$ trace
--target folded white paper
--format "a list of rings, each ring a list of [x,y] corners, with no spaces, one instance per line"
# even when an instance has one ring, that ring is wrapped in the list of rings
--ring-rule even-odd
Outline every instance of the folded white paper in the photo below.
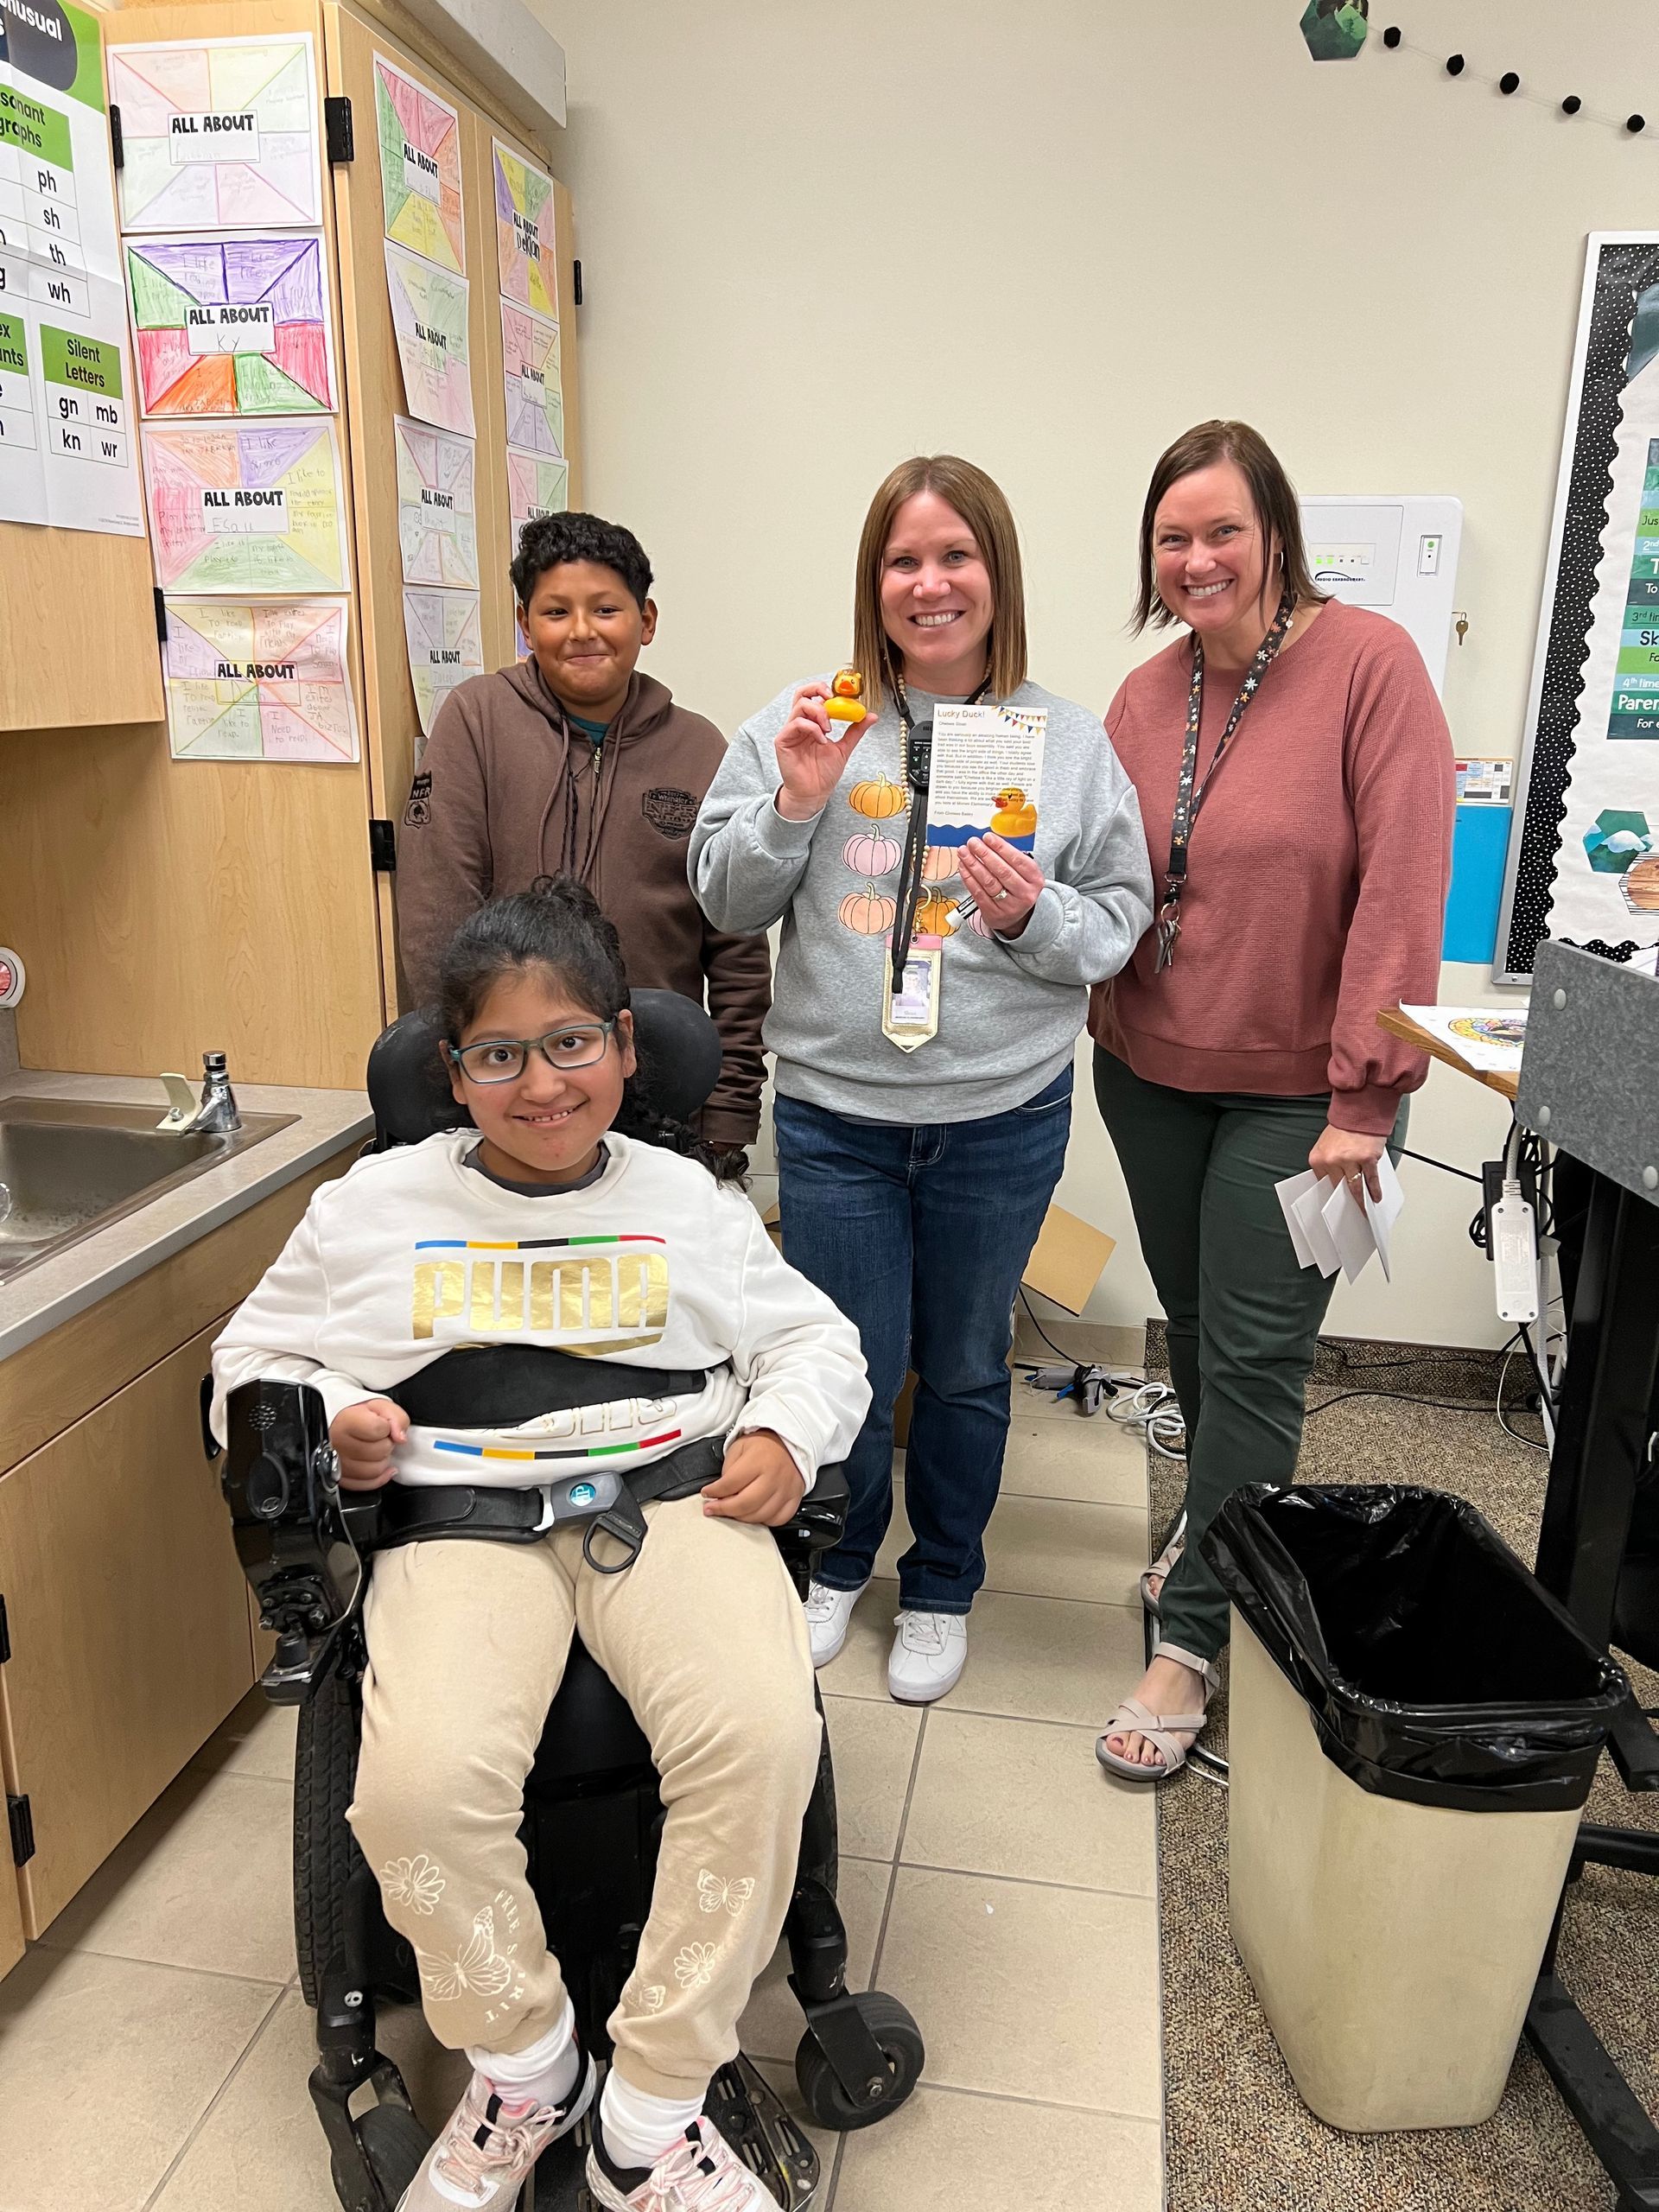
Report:
[[[1368,1189],[1365,1195],[1365,1212],[1385,1278],[1391,1281],[1391,1270],[1389,1242],[1395,1223],[1404,1204],[1404,1193],[1390,1156],[1385,1152],[1376,1163],[1382,1195],[1380,1201],[1371,1198]]]
[[[1303,1192],[1293,1204],[1293,1211],[1313,1255],[1313,1262],[1326,1277],[1335,1274],[1343,1262],[1323,1214],[1330,1192],[1329,1186],[1323,1179],[1316,1179],[1312,1188]]]
[[[1376,1253],[1376,1247],[1362,1197],[1357,1198],[1344,1184],[1338,1184],[1325,1200],[1321,1210],[1321,1217],[1338,1255],[1346,1279],[1355,1281]]]
[[[1314,1263],[1314,1254],[1294,1212],[1295,1201],[1313,1190],[1319,1179],[1309,1170],[1278,1183],[1274,1187],[1300,1266],[1304,1268]]]

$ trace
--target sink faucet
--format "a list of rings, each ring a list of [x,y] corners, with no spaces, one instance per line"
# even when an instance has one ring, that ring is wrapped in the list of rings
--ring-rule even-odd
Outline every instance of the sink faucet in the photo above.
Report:
[[[203,1055],[204,1080],[199,1104],[184,1077],[169,1073],[162,1077],[172,1103],[170,1110],[157,1128],[169,1133],[232,1133],[241,1130],[242,1124],[228,1075],[226,1053],[209,1051]]]

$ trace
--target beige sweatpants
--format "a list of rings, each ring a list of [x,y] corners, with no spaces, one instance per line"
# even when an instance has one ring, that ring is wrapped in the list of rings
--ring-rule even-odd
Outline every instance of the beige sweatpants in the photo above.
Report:
[[[666,1814],[651,1910],[634,1967],[609,2025],[623,2076],[642,2091],[675,2099],[694,2097],[737,2049],[736,2022],[781,1929],[796,1873],[801,1825],[817,1772],[821,1738],[804,1614],[769,1529],[706,1516],[697,1497],[645,1507],[649,1534],[634,1564],[619,1575],[599,1575],[582,1560],[582,1523],[531,1543],[426,1540],[376,1559],[364,1618],[369,1656],[353,1827],[380,1885],[389,1919],[416,1948],[427,2020],[442,2044],[514,2053],[539,2040],[562,2017],[567,1998],[557,1964],[548,1950],[518,1836],[524,1787],[575,1630],[626,1700],[652,1748]]]

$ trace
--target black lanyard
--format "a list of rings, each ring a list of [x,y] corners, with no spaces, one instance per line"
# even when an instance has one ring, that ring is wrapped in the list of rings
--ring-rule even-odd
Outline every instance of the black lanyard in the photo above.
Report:
[[[900,991],[923,883],[931,773],[931,724],[918,738],[902,677],[894,677],[895,702],[902,727],[902,753],[905,779],[910,794],[909,817],[892,940],[892,986],[894,995]],[[966,700],[970,706],[982,702],[991,686],[988,673]]]
[[[1183,760],[1173,817],[1164,901],[1157,920],[1158,949],[1154,973],[1171,966],[1180,927],[1179,904],[1186,877],[1191,830],[1204,799],[1245,712],[1284,640],[1294,613],[1294,596],[1287,590],[1274,620],[1255,654],[1230,710],[1209,769],[1195,791],[1194,783],[1203,702],[1204,658],[1202,642],[1195,632],[1192,642],[1192,666]]]

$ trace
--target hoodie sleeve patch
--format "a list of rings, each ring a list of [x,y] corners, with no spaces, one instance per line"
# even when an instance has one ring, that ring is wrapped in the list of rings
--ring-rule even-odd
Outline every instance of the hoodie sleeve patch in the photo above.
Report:
[[[423,828],[429,825],[431,819],[431,805],[432,776],[430,772],[422,771],[414,777],[404,818],[404,826],[410,829]]]
[[[644,817],[664,837],[677,840],[689,837],[698,814],[698,800],[690,793],[681,789],[659,787],[648,790],[642,795],[641,808]]]

